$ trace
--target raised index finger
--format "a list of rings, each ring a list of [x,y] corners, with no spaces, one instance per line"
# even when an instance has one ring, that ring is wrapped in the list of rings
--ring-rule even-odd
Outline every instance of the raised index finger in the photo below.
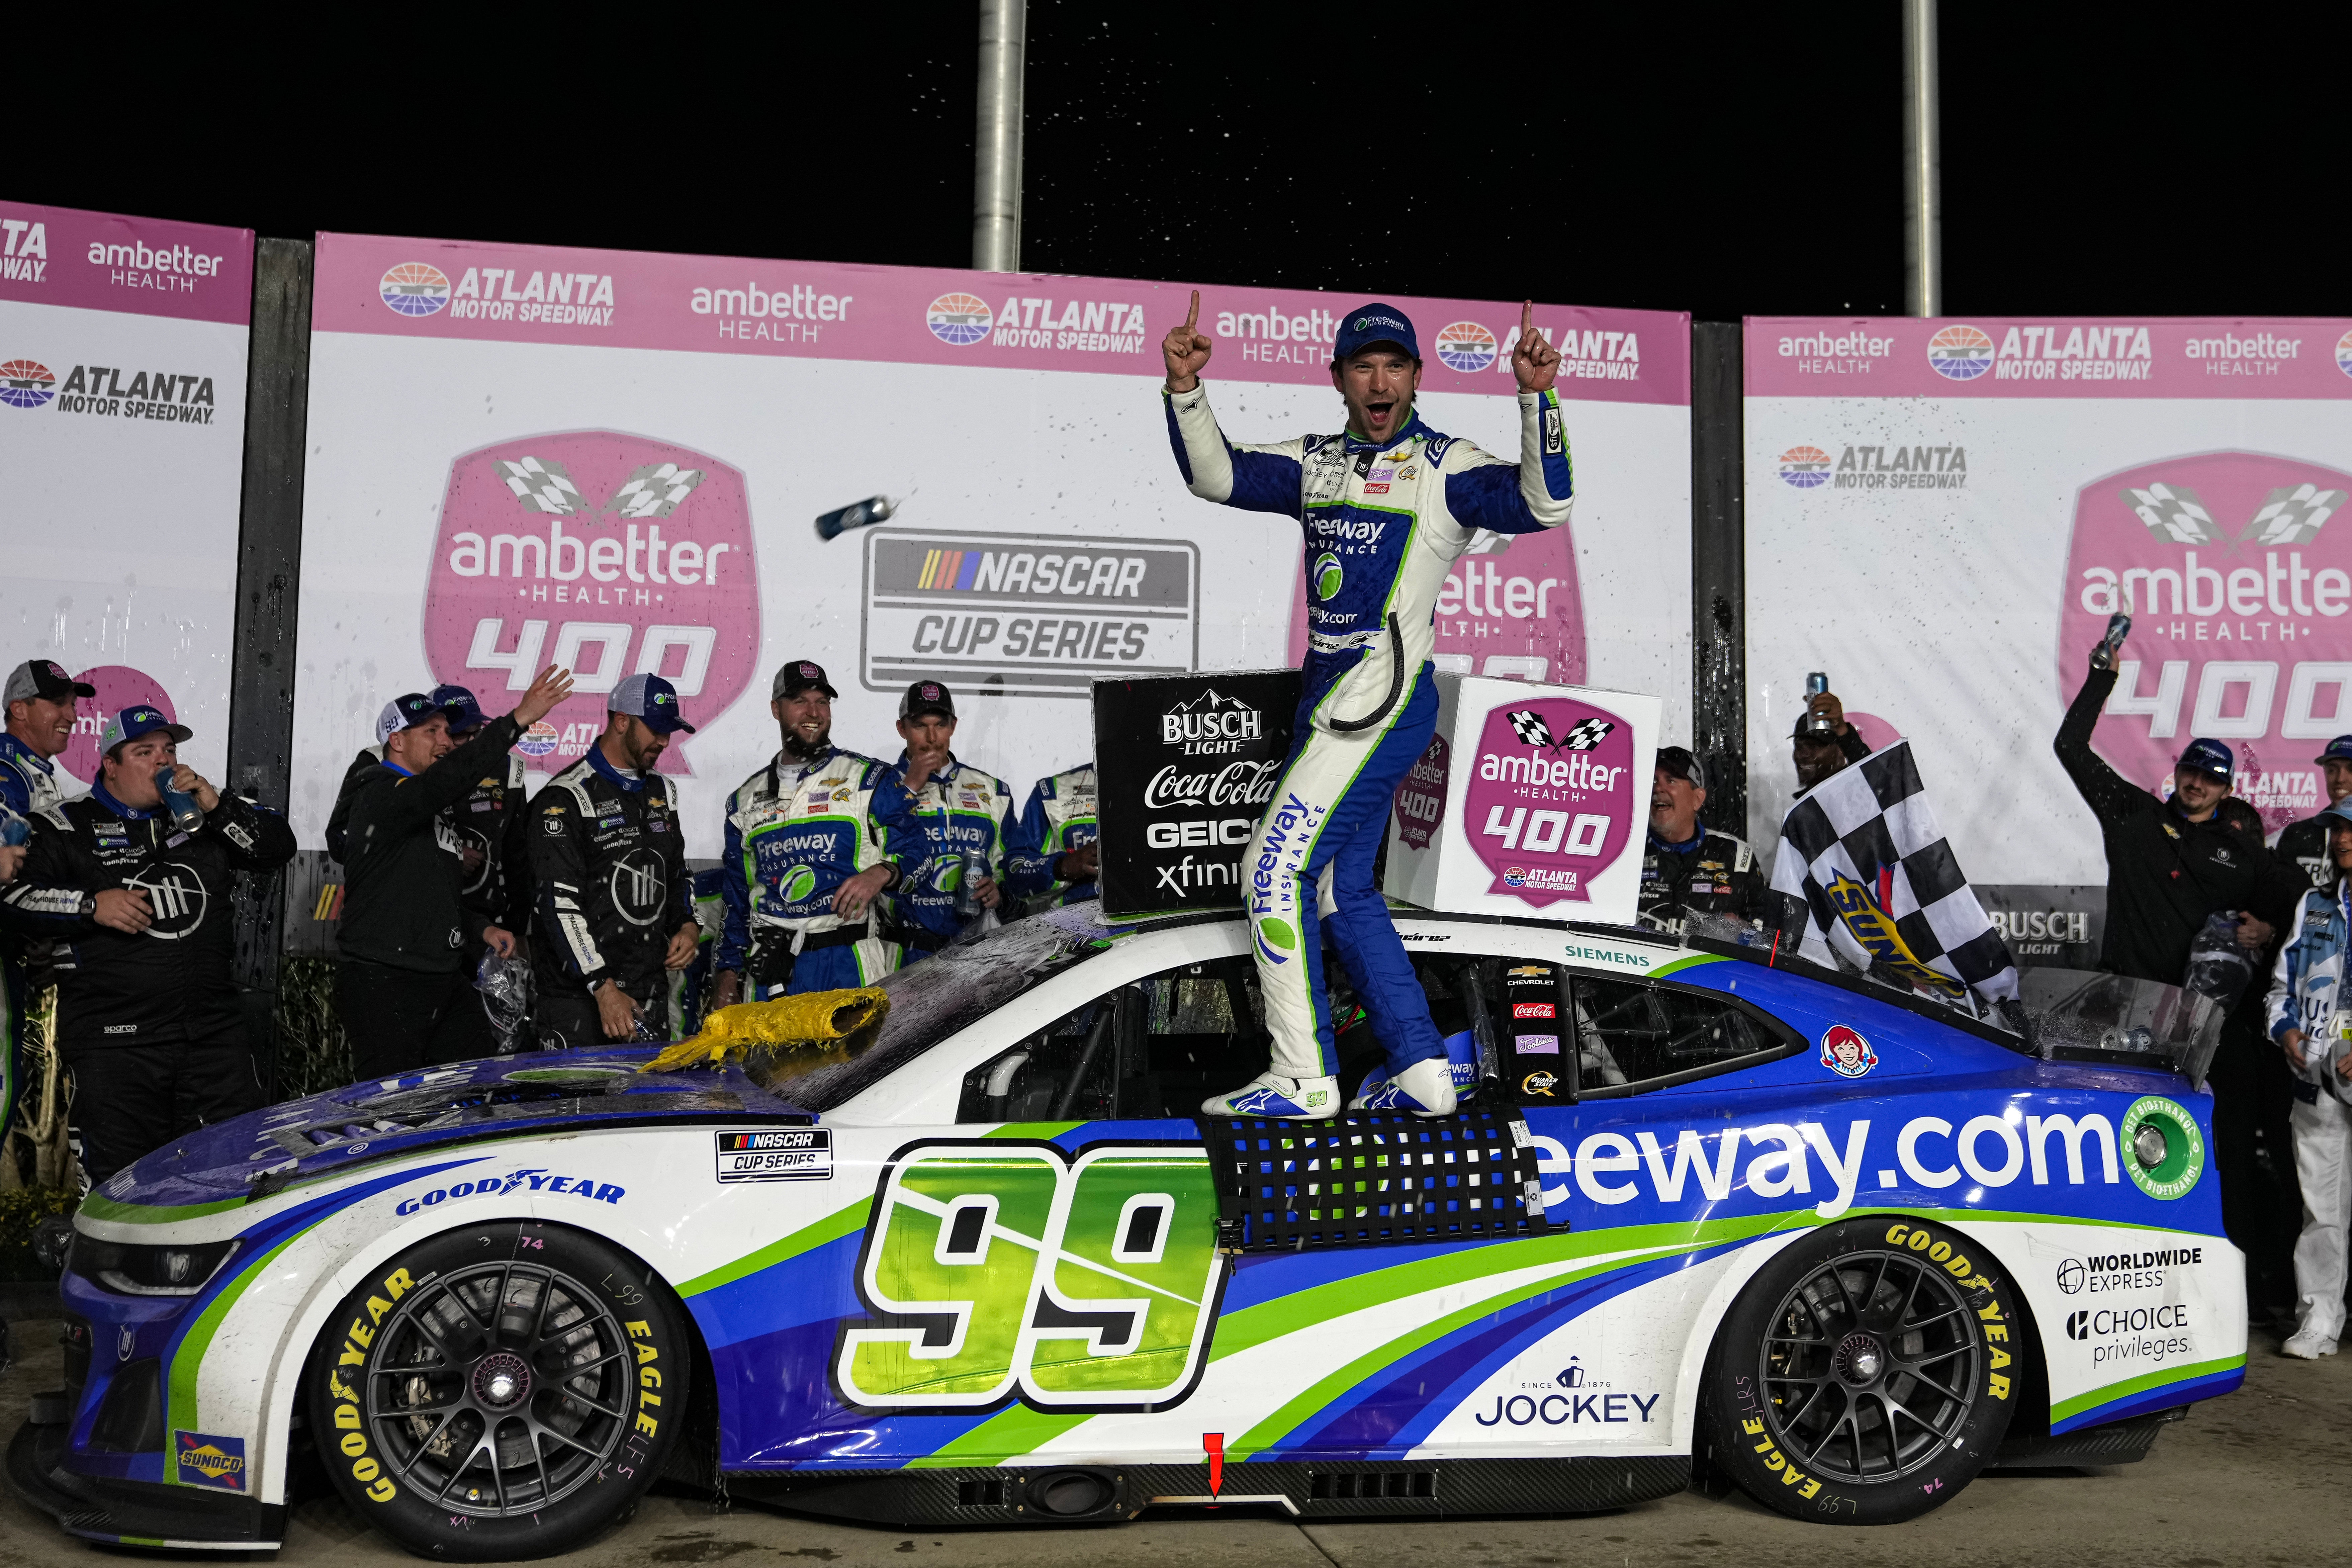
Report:
[[[1522,339],[1532,330],[1532,300],[1528,300],[1523,302],[1522,325]]]
[[[1185,326],[1188,331],[1193,329],[1196,325],[1200,303],[1200,291],[1196,289],[1191,291],[1191,303]]]

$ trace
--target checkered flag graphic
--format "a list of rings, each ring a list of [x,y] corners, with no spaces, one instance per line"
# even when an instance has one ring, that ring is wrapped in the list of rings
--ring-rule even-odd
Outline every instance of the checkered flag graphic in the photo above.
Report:
[[[2121,496],[2148,529],[2160,540],[2178,544],[2200,544],[2221,542],[2224,534],[2197,494],[2186,487],[2156,481],[2145,489],[2126,487]]]
[[[1953,1005],[1975,1010],[1977,1001],[2015,1000],[2020,990],[2015,963],[1969,883],[1939,827],[1906,741],[1900,741],[1837,773],[1799,798],[1784,821],[1770,887],[1802,900],[1809,908],[1801,954],[1825,967],[1840,961]]]
[[[518,460],[498,460],[496,465],[509,488],[526,509],[550,514],[570,516],[585,508],[585,500],[562,464],[554,460],[544,460],[527,456]]]
[[[2273,489],[2240,539],[2265,546],[2296,545],[2311,542],[2324,523],[2347,499],[2346,491],[2334,489],[2322,490],[2308,482],[2291,489]]]
[[[1570,729],[1563,743],[1567,750],[1586,751],[1593,749],[1615,727],[1611,721],[1595,718],[1589,718],[1579,722]]]
[[[614,492],[604,510],[630,519],[647,518],[658,520],[668,517],[707,477],[701,470],[682,469],[675,463],[642,466]]]
[[[1508,721],[1522,742],[1533,746],[1547,747],[1554,744],[1550,731],[1543,718],[1532,710],[1511,710],[1507,715]]]

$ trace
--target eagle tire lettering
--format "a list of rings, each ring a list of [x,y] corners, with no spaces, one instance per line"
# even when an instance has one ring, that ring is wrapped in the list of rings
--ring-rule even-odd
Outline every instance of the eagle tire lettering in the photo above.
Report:
[[[835,1381],[845,1405],[873,1410],[974,1410],[1019,1399],[1036,1408],[1069,1411],[1160,1410],[1185,1400],[1203,1371],[1225,1272],[1216,1247],[1216,1198],[1204,1150],[1182,1145],[1097,1145],[1073,1158],[1054,1144],[993,1142],[915,1143],[894,1158],[878,1188],[856,1282],[871,1321],[844,1325],[835,1355]]]

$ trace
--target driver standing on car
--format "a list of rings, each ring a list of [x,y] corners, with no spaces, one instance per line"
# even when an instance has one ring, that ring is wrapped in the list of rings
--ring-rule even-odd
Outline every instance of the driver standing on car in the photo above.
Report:
[[[1341,319],[1329,370],[1346,413],[1344,432],[1241,447],[1223,437],[1200,379],[1213,345],[1198,330],[1198,291],[1190,316],[1163,341],[1165,412],[1178,467],[1194,496],[1236,508],[1281,514],[1302,525],[1309,634],[1291,753],[1242,863],[1271,1048],[1270,1068],[1249,1084],[1204,1102],[1208,1115],[1321,1119],[1339,1110],[1339,1064],[1323,961],[1318,900],[1332,900],[1331,931],[1342,965],[1388,1054],[1389,1079],[1370,1108],[1451,1115],[1456,1100],[1444,1043],[1372,875],[1394,789],[1433,736],[1437,705],[1433,667],[1434,606],[1448,569],[1480,529],[1516,535],[1562,525],[1570,516],[1573,479],[1561,407],[1553,385],[1561,355],[1533,329],[1530,301],[1511,359],[1519,389],[1520,458],[1514,464],[1428,426],[1413,407],[1423,369],[1413,323],[1392,304],[1366,303]]]

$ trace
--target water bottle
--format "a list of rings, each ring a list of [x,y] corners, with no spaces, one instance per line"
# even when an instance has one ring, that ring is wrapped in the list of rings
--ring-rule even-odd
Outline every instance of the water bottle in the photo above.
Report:
[[[886,496],[877,495],[856,503],[819,515],[814,521],[815,531],[821,540],[832,540],[846,530],[885,522],[894,514],[897,503]]]
[[[201,831],[204,825],[204,811],[195,797],[173,787],[172,782],[176,770],[170,765],[158,769],[155,778],[156,788],[173,825],[181,832],[191,835]]]
[[[980,849],[967,848],[960,852],[961,869],[955,896],[954,910],[959,918],[971,918],[983,912],[984,908],[975,892],[974,882],[990,876],[987,854]]]

